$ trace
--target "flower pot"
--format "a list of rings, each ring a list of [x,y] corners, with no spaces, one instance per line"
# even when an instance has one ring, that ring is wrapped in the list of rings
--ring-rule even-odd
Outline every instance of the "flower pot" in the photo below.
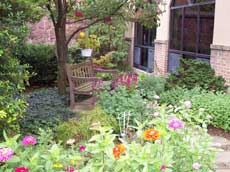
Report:
[[[93,49],[82,49],[81,52],[82,56],[87,57],[91,57],[92,55],[92,53]]]

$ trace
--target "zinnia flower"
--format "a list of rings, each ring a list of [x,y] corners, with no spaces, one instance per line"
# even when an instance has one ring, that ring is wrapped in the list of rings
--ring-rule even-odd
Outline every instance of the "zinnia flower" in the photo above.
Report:
[[[167,167],[166,165],[162,165],[161,168],[162,171],[165,171]]]
[[[82,145],[80,146],[79,147],[79,151],[81,152],[85,150],[87,148],[83,145]]]
[[[150,128],[144,131],[144,139],[146,140],[150,140],[154,141],[159,139],[160,138],[160,134],[159,131],[151,128]]]
[[[68,167],[66,167],[65,171],[68,172],[74,172],[75,168],[72,166]]]
[[[36,138],[32,136],[25,136],[22,141],[22,144],[26,146],[27,145],[35,145],[37,142]]]
[[[62,164],[58,163],[52,165],[54,166],[52,167],[57,168],[62,168],[64,166]]]
[[[175,130],[176,129],[182,128],[183,127],[183,123],[180,119],[176,118],[174,118],[170,120],[169,124],[169,128],[171,128]]]
[[[79,35],[81,39],[85,38],[86,34],[85,36],[85,32],[80,32]]]
[[[4,148],[0,149],[0,162],[5,162],[13,157],[14,152],[13,151],[11,148]]]
[[[124,154],[125,148],[126,147],[122,144],[120,144],[116,146],[113,148],[113,154],[115,159],[119,159],[120,156],[123,152]]]
[[[74,144],[76,140],[74,139],[71,139],[67,140],[66,144],[69,145],[73,145]]]
[[[15,172],[29,172],[29,169],[25,167],[17,167],[16,169],[15,167]]]
[[[197,163],[193,163],[192,167],[194,168],[192,169],[199,170],[201,166],[200,164],[196,162]]]

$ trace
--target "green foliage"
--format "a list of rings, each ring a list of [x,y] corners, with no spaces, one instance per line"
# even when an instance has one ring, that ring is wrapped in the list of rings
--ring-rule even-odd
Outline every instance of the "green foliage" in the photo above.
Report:
[[[11,132],[16,131],[17,131],[18,133],[19,129],[18,119],[22,117],[25,111],[26,105],[26,104],[21,97],[19,97],[18,93],[18,89],[14,87],[14,86],[11,82],[7,81],[1,81],[0,79],[0,131],[6,130]]]
[[[29,80],[31,85],[52,85],[56,82],[57,78],[57,58],[55,54],[55,48],[53,45],[35,44],[25,44],[21,49],[19,52],[15,52],[16,56],[20,60],[22,64],[28,64],[30,65],[29,72],[35,74]],[[79,54],[81,54],[80,49],[76,46],[70,46],[68,52],[68,62],[71,63],[79,63],[86,59]]]
[[[110,92],[108,91],[101,92],[99,101],[98,103],[102,108],[105,112],[105,113],[109,115],[114,115],[112,116],[116,117],[120,114],[124,113],[125,112],[130,112],[132,116],[131,119],[133,125],[134,121],[132,120],[136,119],[141,121],[143,116],[146,112],[146,106],[145,108],[146,103],[145,100],[143,100],[139,93],[139,91],[135,89],[131,90],[128,89],[124,86],[120,86]]]
[[[230,123],[229,119],[230,115],[230,109],[229,105],[230,101],[230,96],[227,94],[220,93],[216,93],[204,91],[199,88],[195,88],[191,90],[186,89],[182,88],[177,88],[170,90],[161,94],[160,103],[164,103],[173,105],[177,105],[182,101],[190,100],[192,103],[192,108],[194,112],[194,113],[198,112],[202,109],[204,110],[203,117],[200,119],[203,119],[210,115],[211,120],[211,124],[219,128],[230,131]]]
[[[22,64],[28,64],[31,66],[30,71],[30,73],[34,73],[37,74],[30,78],[30,84],[51,84],[55,82],[57,77],[57,62],[54,50],[54,46],[49,45],[37,44],[38,45],[30,44],[26,44],[17,55],[18,59],[20,60]]]
[[[97,107],[91,111],[83,113],[80,115],[79,119],[75,118],[69,120],[59,125],[57,129],[57,136],[58,140],[63,141],[65,144],[68,139],[74,139],[78,142],[84,141],[89,139],[89,138],[96,133],[89,129],[94,125],[108,126],[112,126],[115,131],[118,131],[118,127],[117,124],[116,119],[112,116],[107,115],[101,108]]]
[[[21,144],[21,141],[19,141],[19,135],[17,135],[12,138],[10,138],[5,135],[5,142],[0,143],[0,148],[9,147],[14,151],[14,155],[11,159],[4,163],[2,163],[0,168],[5,172],[10,172],[15,171],[15,168],[20,167],[25,167],[29,169],[29,171],[38,172],[61,172],[67,167],[71,166],[75,166],[75,162],[78,162],[81,167],[84,162],[82,156],[76,147],[73,149],[66,149],[53,141],[53,137],[52,132],[51,134],[49,130],[43,131],[40,131],[41,135],[37,139],[38,144],[25,146]]]
[[[30,133],[37,134],[39,128],[46,129],[50,128],[55,131],[57,126],[58,125],[64,120],[66,120],[74,115],[67,107],[65,104],[65,97],[61,96],[58,95],[57,89],[53,89],[49,88],[50,89],[43,89],[35,91],[31,93],[27,96],[27,100],[26,100],[29,105],[25,114],[24,118],[21,119],[20,122],[21,129],[23,133]]]
[[[196,87],[190,90],[186,88],[178,87],[177,87],[170,90],[164,92],[160,94],[160,98],[159,102],[162,104],[164,104],[164,103],[169,105],[169,104],[173,105],[177,105],[181,102],[180,101],[192,100],[191,99],[194,95],[198,95],[202,93],[203,91],[198,87]]]
[[[148,99],[149,100],[153,101],[155,95],[160,95],[165,89],[165,84],[166,82],[164,78],[160,77],[149,76],[145,76],[143,79],[139,80],[138,85],[138,89],[143,97]]]
[[[180,66],[177,71],[176,73],[170,75],[167,81],[167,87],[170,89],[176,86],[185,87],[189,89],[191,89],[197,86],[198,86],[204,89],[214,91],[223,91],[226,89],[225,85],[225,80],[222,78],[224,77],[216,76],[214,71],[208,63],[199,60],[189,59],[181,59]]]
[[[89,32],[98,36],[99,41],[100,39],[101,45],[98,53],[101,54],[106,54],[109,52],[113,51],[111,59],[113,62],[114,63],[121,63],[128,55],[128,44],[125,40],[124,36],[125,32],[127,29],[127,24],[125,20],[121,17],[119,16],[117,16],[112,18],[112,22],[110,24],[104,23],[100,23],[93,26],[89,29]]]
[[[208,116],[208,115],[212,117],[211,124],[216,127],[219,128],[221,128],[227,131],[230,131],[230,105],[229,107],[230,101],[230,96],[226,94],[209,92],[207,93],[200,94],[198,95],[194,95],[191,99],[193,105],[192,106],[193,109],[205,108],[205,115]]]

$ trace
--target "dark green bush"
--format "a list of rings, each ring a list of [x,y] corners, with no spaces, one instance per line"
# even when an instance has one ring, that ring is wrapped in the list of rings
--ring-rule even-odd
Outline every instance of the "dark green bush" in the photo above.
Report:
[[[17,56],[23,64],[28,64],[31,66],[30,71],[31,73],[35,73],[36,75],[31,78],[30,79],[30,83],[31,85],[38,84],[52,84],[56,81],[57,75],[57,62],[54,50],[54,46],[50,45],[36,44],[37,45],[31,44],[26,44],[17,55]]]
[[[55,48],[53,45],[35,44],[27,44],[17,53],[17,57],[21,62],[23,64],[28,64],[31,66],[30,71],[30,73],[34,73],[37,74],[30,78],[30,84],[33,85],[47,85],[52,85],[56,82],[57,76],[57,58],[55,54]],[[71,63],[79,63],[86,59],[80,55],[81,52],[79,48],[75,46],[71,46],[69,47],[68,58],[68,62]]]
[[[69,139],[74,139],[78,142],[80,142],[89,139],[93,134],[94,136],[95,132],[89,128],[92,127],[92,124],[106,126],[112,126],[114,131],[119,131],[118,126],[115,118],[106,114],[105,113],[101,108],[97,107],[91,111],[80,114],[80,118],[78,119],[74,118],[67,121],[59,125],[57,129],[57,139],[65,142]]]
[[[53,130],[55,130],[57,125],[64,120],[66,120],[69,118],[74,116],[74,113],[73,113],[69,110],[65,104],[65,97],[61,96],[58,95],[57,89],[51,88],[47,89],[43,89],[35,91],[27,95],[27,101],[28,105],[29,105],[25,114],[24,118],[21,119],[20,124],[23,133],[30,133],[37,134],[39,128],[45,129],[49,128]]]
[[[178,69],[176,73],[171,74],[167,80],[167,88],[170,89],[176,87],[174,86],[184,87],[190,89],[191,89],[198,86],[202,88],[203,89],[214,91],[223,91],[226,89],[225,85],[225,81],[223,77],[217,76],[215,76],[215,72],[214,71],[208,63],[200,60],[182,58],[180,63],[180,67]]]
[[[143,97],[147,98],[149,100],[154,100],[154,96],[157,95],[158,95],[164,91],[165,90],[165,86],[166,80],[164,78],[160,77],[149,76],[145,76],[143,79],[138,82],[138,89]]]

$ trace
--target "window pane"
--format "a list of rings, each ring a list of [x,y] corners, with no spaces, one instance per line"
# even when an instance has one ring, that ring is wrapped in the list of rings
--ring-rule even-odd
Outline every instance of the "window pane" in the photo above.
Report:
[[[211,5],[200,6],[200,30],[199,49],[199,53],[204,54],[210,54],[210,44],[212,44],[213,37],[214,23],[214,16],[215,4]]]
[[[187,5],[188,4],[188,0],[175,0],[173,4],[173,6]]]
[[[197,23],[198,11],[198,7],[188,7],[190,8],[185,8],[184,23],[184,29],[183,46],[184,44],[183,50],[186,51],[192,52],[196,52],[197,38]]]
[[[170,47],[171,49],[175,49],[180,50],[181,44],[181,35],[182,29],[181,31],[182,25],[182,9],[179,9],[175,10],[170,11],[172,12],[171,25],[171,40]]]

